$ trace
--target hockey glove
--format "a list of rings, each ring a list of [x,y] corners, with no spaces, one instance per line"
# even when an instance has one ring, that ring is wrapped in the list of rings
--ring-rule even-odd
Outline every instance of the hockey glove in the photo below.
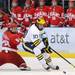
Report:
[[[48,38],[43,38],[43,40],[42,40],[45,46],[47,47],[49,45],[48,42]]]
[[[51,48],[52,47],[48,46],[46,48],[45,46],[45,51],[48,53],[52,53]]]

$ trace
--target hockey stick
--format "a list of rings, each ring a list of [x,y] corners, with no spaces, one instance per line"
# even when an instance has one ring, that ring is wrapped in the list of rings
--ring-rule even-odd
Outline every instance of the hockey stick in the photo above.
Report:
[[[60,54],[58,52],[51,48],[51,50],[61,57],[63,59],[74,68],[75,68],[75,65],[74,65],[65,58]]]

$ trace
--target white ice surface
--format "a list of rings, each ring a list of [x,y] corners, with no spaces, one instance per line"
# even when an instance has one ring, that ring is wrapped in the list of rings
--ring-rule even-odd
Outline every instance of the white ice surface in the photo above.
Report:
[[[28,74],[26,75],[31,75],[31,74],[34,75],[35,75],[36,72],[36,75],[38,75],[38,73],[41,75],[64,75],[63,71],[66,71],[66,75],[75,75],[75,68],[74,68],[69,64],[67,62],[60,58],[55,58],[54,60],[54,57],[52,61],[54,65],[58,65],[60,67],[61,71],[56,71],[52,70],[49,72],[45,71],[39,62],[36,58],[24,58],[24,59],[29,67],[31,67],[31,71],[27,71],[27,72],[26,71],[22,72],[22,73],[26,73]],[[20,72],[21,73],[21,71],[19,70],[18,69],[15,65],[11,64],[6,64],[0,67],[0,72],[9,72],[14,73],[15,72],[19,73]],[[68,60],[73,64],[75,65],[75,59],[66,59]],[[32,73],[33,73],[34,74],[32,74]]]

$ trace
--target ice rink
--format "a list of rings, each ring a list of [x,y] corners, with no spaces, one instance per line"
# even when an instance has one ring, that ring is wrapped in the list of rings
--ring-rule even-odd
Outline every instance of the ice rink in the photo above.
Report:
[[[15,65],[11,64],[6,64],[0,67],[0,75],[65,75],[65,73],[63,73],[63,71],[67,71],[66,72],[66,75],[75,75],[75,69],[69,64],[61,58],[53,58],[52,61],[54,64],[59,66],[60,67],[60,71],[56,71],[52,70],[48,72],[44,70],[40,63],[39,62],[36,58],[29,58],[25,57],[27,58],[23,57],[29,67],[31,67],[31,71],[20,71]],[[75,65],[75,59],[68,58],[70,59],[66,59],[68,60],[73,64]],[[4,33],[3,32],[3,31],[0,30],[0,32]],[[0,35],[1,35],[1,34],[0,33]],[[1,40],[0,39],[0,41],[1,41]]]
[[[52,62],[56,65],[59,65],[60,69],[60,71],[56,71],[52,70],[47,72],[48,71],[45,71],[39,62],[36,58],[24,58],[24,59],[29,67],[31,67],[31,71],[20,71],[15,65],[11,64],[6,64],[0,67],[0,72],[3,73],[9,73],[6,75],[10,75],[11,72],[12,74],[17,73],[15,75],[17,74],[20,75],[18,74],[23,75],[21,74],[26,75],[39,75],[37,74],[44,75],[65,75],[65,73],[62,72],[65,71],[66,72],[66,75],[75,75],[75,69],[65,61],[63,59],[59,58],[53,58]],[[75,65],[75,59],[66,59],[68,60],[73,64]]]

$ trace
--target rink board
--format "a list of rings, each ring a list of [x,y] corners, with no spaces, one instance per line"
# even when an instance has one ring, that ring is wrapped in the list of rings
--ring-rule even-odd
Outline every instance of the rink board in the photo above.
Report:
[[[30,57],[34,58],[35,56],[35,55],[28,52],[18,52],[21,56],[26,57]],[[60,53],[63,57],[68,58],[75,58],[75,53],[61,53],[63,52]],[[53,53],[49,55],[53,58],[59,58],[59,56],[55,53],[53,51]]]
[[[50,46],[59,53],[66,58],[75,58],[75,28],[66,28],[62,27],[64,28],[45,28],[46,34],[47,34]],[[36,57],[32,54],[21,50],[21,47],[19,50],[22,52],[19,52],[19,54],[25,57]],[[2,38],[3,32],[7,29],[2,29],[4,30],[0,30],[1,34],[0,32],[0,46],[1,46],[2,42]],[[50,55],[54,58],[58,58],[59,56],[57,54],[53,53]],[[64,41],[61,40],[62,38],[63,40]],[[56,39],[57,39],[57,40],[56,41]],[[1,47],[0,47],[0,48],[1,48]]]

